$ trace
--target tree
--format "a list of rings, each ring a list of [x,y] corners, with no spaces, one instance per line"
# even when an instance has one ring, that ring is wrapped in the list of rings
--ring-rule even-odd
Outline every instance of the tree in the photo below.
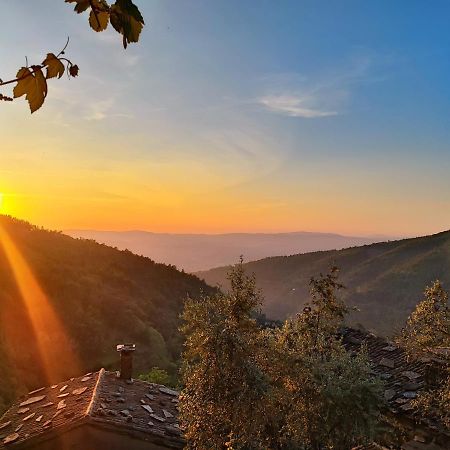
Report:
[[[274,332],[275,343],[273,353],[276,357],[268,367],[272,380],[277,384],[279,417],[279,448],[328,449],[347,449],[371,440],[376,434],[382,403],[381,399],[382,385],[379,380],[371,376],[368,358],[364,349],[354,356],[347,352],[338,336],[348,309],[343,301],[339,298],[338,293],[343,287],[338,281],[338,270],[334,266],[329,274],[310,281],[312,300],[296,318],[286,321],[282,328]]]
[[[188,299],[182,316],[184,323],[181,329],[186,337],[185,350],[183,354],[182,381],[185,386],[180,397],[180,419],[185,430],[188,448],[198,449],[223,448],[233,449],[248,448],[264,448],[263,442],[264,410],[268,388],[267,378],[258,364],[259,342],[260,331],[253,317],[253,312],[260,306],[261,298],[255,287],[255,279],[245,276],[242,261],[229,274],[231,289],[229,294],[220,293],[197,300]]]
[[[432,285],[425,288],[424,298],[416,307],[409,317],[405,326],[397,340],[400,345],[404,347],[410,357],[425,357],[434,360],[438,359],[440,368],[444,375],[437,386],[431,386],[413,402],[415,407],[432,416],[438,416],[444,425],[450,428],[450,309],[448,293],[444,289],[441,283],[437,280]]]
[[[180,399],[180,412],[189,447],[199,449],[213,448],[254,449],[347,449],[370,440],[375,434],[380,414],[382,385],[378,379],[371,377],[367,355],[364,351],[355,355],[348,354],[339,338],[339,331],[348,309],[337,293],[343,287],[338,281],[336,267],[326,276],[311,280],[312,302],[294,319],[286,321],[280,329],[264,330],[257,327],[253,319],[255,311],[261,301],[253,278],[247,278],[240,263],[230,272],[231,290],[229,294],[219,294],[194,302],[189,300],[185,306],[183,331],[187,337],[182,375],[185,386]]]
[[[161,384],[166,386],[175,387],[176,385],[174,378],[169,375],[166,370],[162,369],[158,367],[153,367],[149,372],[141,374],[138,377],[140,380],[152,383]]]
[[[0,87],[16,83],[11,96],[5,95],[0,92],[0,101],[12,101],[16,98],[24,96],[28,102],[31,113],[37,111],[43,104],[48,92],[47,80],[53,78],[60,78],[66,73],[69,78],[78,76],[79,67],[64,56],[69,42],[68,38],[65,47],[58,53],[48,53],[42,63],[29,66],[26,59],[26,66],[19,68],[15,78],[6,81],[0,80]],[[96,32],[104,31],[110,23],[117,32],[122,35],[123,47],[127,48],[128,43],[138,42],[141,31],[144,25],[144,20],[139,10],[131,0],[118,0],[110,6],[105,0],[64,0],[68,3],[75,3],[74,9],[78,14],[89,10],[89,25]]]

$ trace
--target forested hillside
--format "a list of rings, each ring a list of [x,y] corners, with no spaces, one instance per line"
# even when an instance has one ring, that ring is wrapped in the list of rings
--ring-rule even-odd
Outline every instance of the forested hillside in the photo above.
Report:
[[[173,372],[181,346],[181,339],[177,330],[183,302],[187,295],[198,296],[201,290],[208,292],[212,290],[195,276],[180,272],[173,267],[156,263],[149,259],[86,240],[77,240],[57,232],[47,231],[5,216],[0,216],[0,230],[6,238],[0,243],[0,349],[0,402],[6,404],[18,393],[40,387],[48,381],[42,363],[42,352],[54,359],[60,376],[75,376],[73,362],[78,359],[78,370],[82,373],[103,366],[108,368],[117,367],[119,356],[115,350],[116,343],[133,342],[137,344],[135,363],[137,374],[156,365]],[[6,239],[11,240],[13,246],[25,261],[59,320],[72,345],[71,350],[56,353],[62,337],[51,333],[51,323],[48,330],[35,330],[36,323],[42,323],[41,305],[32,305],[40,296],[31,289],[32,282],[21,287],[29,298],[26,304],[17,282],[17,270],[30,278],[19,256],[11,258],[11,251],[6,251]],[[36,337],[37,331],[41,334],[40,342]]]
[[[435,235],[398,241],[378,243],[336,251],[317,252],[286,257],[272,257],[245,264],[247,271],[255,273],[258,285],[262,290],[265,298],[264,311],[270,318],[282,319],[301,310],[308,298],[309,282],[310,277],[326,271],[334,263],[341,269],[341,279],[347,288],[343,294],[350,305],[358,306],[359,311],[351,314],[351,323],[361,325],[382,335],[390,335],[400,328],[409,314],[420,299],[425,285],[436,279],[440,279],[446,288],[450,289],[450,232],[444,232]],[[225,288],[227,267],[221,267],[197,274],[211,285],[222,284]]]

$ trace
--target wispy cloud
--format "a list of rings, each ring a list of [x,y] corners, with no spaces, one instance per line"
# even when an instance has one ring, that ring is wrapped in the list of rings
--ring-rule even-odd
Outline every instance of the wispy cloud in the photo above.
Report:
[[[259,98],[259,103],[272,112],[283,114],[293,117],[314,118],[324,117],[337,115],[338,111],[324,110],[308,106],[308,104],[314,103],[315,99],[310,97],[293,94],[281,94],[279,95],[270,95]]]
[[[256,103],[268,111],[286,116],[311,119],[341,115],[354,89],[368,78],[368,73],[372,63],[372,57],[362,56],[352,60],[346,68],[338,70],[332,68],[325,73],[320,73],[312,77],[308,77],[303,74],[293,73],[276,74],[264,77],[264,93],[256,98]]]

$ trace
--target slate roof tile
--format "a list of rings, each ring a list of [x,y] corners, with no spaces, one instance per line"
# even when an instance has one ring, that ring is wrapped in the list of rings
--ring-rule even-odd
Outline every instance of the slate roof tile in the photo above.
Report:
[[[0,419],[0,449],[23,444],[29,440],[39,439],[77,422],[86,421],[97,426],[109,428],[114,434],[121,426],[128,433],[144,434],[146,439],[151,441],[153,436],[159,442],[163,441],[167,447],[183,448],[184,442],[177,420],[177,404],[173,401],[179,393],[163,386],[138,380],[128,383],[118,378],[115,372],[108,372],[102,369],[98,372],[84,375],[56,385],[31,392],[16,402]],[[61,391],[65,394],[62,399]],[[152,416],[155,420],[151,421]]]

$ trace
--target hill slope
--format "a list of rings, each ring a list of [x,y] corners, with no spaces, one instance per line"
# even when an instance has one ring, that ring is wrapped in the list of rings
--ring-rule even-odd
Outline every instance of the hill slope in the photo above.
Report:
[[[50,381],[38,351],[43,351],[47,359],[53,358],[55,368],[51,376],[63,379],[100,367],[117,367],[118,355],[115,351],[115,344],[126,342],[136,342],[136,372],[144,371],[156,365],[172,371],[181,347],[181,341],[177,329],[183,302],[187,295],[196,296],[203,290],[207,292],[212,290],[195,276],[180,272],[173,267],[155,263],[150,259],[108,247],[91,241],[74,239],[60,233],[47,231],[8,217],[0,216],[0,230],[4,233],[0,243],[0,379],[0,402],[7,403],[19,392],[39,387]],[[22,283],[24,291],[20,292],[14,267],[30,278],[19,257],[12,258],[6,249],[6,240],[11,241],[28,266],[47,299],[63,329],[61,335],[52,334],[52,321],[39,302],[38,288],[32,288],[32,283]],[[74,348],[61,351],[64,331]],[[40,331],[40,342],[33,326],[47,319]],[[78,357],[79,361],[76,374],[73,363]],[[28,296],[28,305],[23,299]]]
[[[247,263],[246,267],[249,272],[255,273],[258,285],[262,290],[265,297],[264,311],[268,317],[282,319],[299,311],[308,299],[308,284],[310,277],[327,271],[331,264],[336,264],[341,270],[341,279],[347,288],[344,295],[348,303],[358,307],[361,311],[352,314],[351,322],[384,335],[390,335],[401,327],[412,309],[420,299],[425,285],[436,279],[443,281],[445,287],[450,288],[450,231],[430,236],[368,245],[336,251],[317,252],[286,257],[275,257]],[[228,268],[223,267],[196,274],[211,285],[221,284],[226,287],[225,276]]]
[[[65,233],[73,237],[79,237],[93,239],[99,242],[122,249],[127,249],[136,254],[147,256],[158,262],[173,264],[189,272],[209,269],[215,267],[235,263],[241,254],[249,261],[271,256],[288,255],[323,250],[340,249],[352,246],[368,244],[380,240],[374,238],[354,237],[328,233],[297,232],[289,233],[241,233],[219,234],[176,234],[154,233],[142,231],[126,231],[122,232],[86,230],[70,230]]]

